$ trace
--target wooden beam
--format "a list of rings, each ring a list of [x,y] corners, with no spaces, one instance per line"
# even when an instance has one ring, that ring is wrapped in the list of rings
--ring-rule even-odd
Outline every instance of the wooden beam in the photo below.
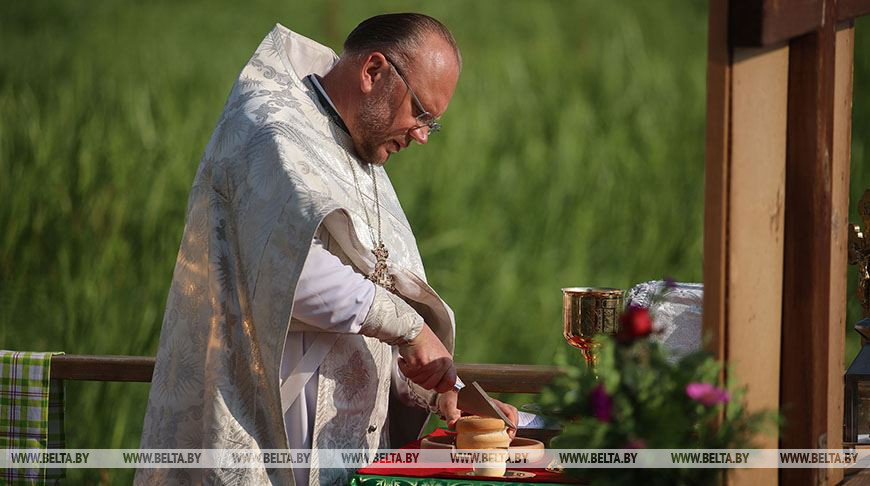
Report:
[[[846,471],[847,476],[844,479],[839,486],[862,486],[870,483],[870,469],[852,468]]]
[[[727,38],[727,0],[713,0],[710,5],[708,72],[704,272],[704,334],[712,337],[711,350],[733,370],[739,383],[747,387],[746,402],[751,410],[777,409],[779,405],[778,391],[783,249],[788,68],[788,46],[784,45],[750,49],[730,47]],[[728,485],[777,484],[776,470],[754,469],[729,472]],[[776,447],[777,439],[762,436],[757,439],[762,447]]]
[[[825,18],[823,14],[826,2],[822,0],[731,0],[728,13],[729,23],[730,42],[733,47],[762,47],[789,41],[793,38],[812,32],[820,28]],[[834,14],[838,22],[847,21],[870,14],[870,0],[837,0]]]
[[[870,0],[837,0],[837,20],[841,22],[843,21],[852,20],[859,17],[870,14]]]
[[[479,364],[461,364],[457,363],[456,366],[458,374],[466,384],[476,380],[486,391],[508,393],[539,393],[557,376],[562,373],[561,369],[555,366],[523,365]]]
[[[831,329],[838,317],[837,307],[845,304],[833,302],[831,292],[836,280],[846,275],[834,275],[835,231],[845,232],[845,224],[838,228],[832,225],[834,212],[833,188],[835,41],[835,22],[829,20],[815,32],[790,41],[788,123],[788,146],[786,176],[786,208],[782,338],[782,364],[781,399],[785,422],[779,447],[797,449],[828,448],[835,440],[827,435],[832,428],[829,392],[836,386],[842,387],[842,379],[830,384],[832,360],[837,352]],[[780,475],[781,484],[798,485],[827,484],[827,469],[782,469]],[[834,19],[836,14],[834,2],[826,2],[824,18]],[[834,424],[843,424],[841,415]],[[842,370],[842,359],[836,369]]]
[[[787,102],[789,48],[779,47],[734,49],[733,59],[730,144],[730,180],[727,227],[728,235],[727,272],[728,299],[726,305],[726,359],[739,382],[747,387],[747,406],[753,410],[776,410],[780,406],[778,388],[780,376],[781,304],[783,284],[783,272]],[[740,475],[753,476],[752,484],[770,484],[776,480],[772,470],[743,471]],[[760,436],[757,443],[766,448],[776,448],[777,437]]]
[[[725,335],[727,288],[727,221],[729,174],[729,146],[731,83],[731,55],[728,43],[728,31],[726,21],[728,10],[728,0],[711,0],[709,4],[706,117],[704,258],[703,265],[704,295],[703,334],[710,339],[706,347],[719,361],[726,358]]]
[[[151,382],[155,361],[155,357],[135,356],[59,355],[52,358],[50,371],[52,379],[96,381]],[[554,366],[497,364],[466,364],[456,363],[458,375],[466,382],[478,381],[485,390],[497,393],[539,393],[557,376],[562,373],[561,368]]]
[[[822,25],[824,0],[731,0],[729,12],[730,29],[730,44],[735,47],[761,47],[786,42],[792,38],[814,31]],[[858,2],[863,0],[853,0]]]
[[[828,369],[827,444],[828,449],[841,449],[843,444],[844,398],[843,365],[845,358],[845,337],[847,286],[847,261],[849,190],[854,52],[854,26],[851,20],[836,31],[833,124],[832,183],[832,238],[830,261],[832,278],[830,283],[831,321],[828,327],[829,341]],[[843,479],[843,469],[835,468],[829,471],[828,483],[833,484]]]
[[[781,303],[783,280],[783,256],[788,66],[788,46],[776,47],[735,49],[733,53],[729,175],[727,234],[728,238],[726,324],[725,332],[726,360],[738,383],[747,387],[746,402],[749,410],[774,410],[779,408],[778,384],[780,376]],[[756,469],[731,472],[732,484],[776,484],[776,471]],[[778,437],[760,435],[755,439],[762,448],[776,448]]]
[[[51,358],[50,379],[105,381],[142,382],[150,382],[153,373],[155,358],[142,356],[75,355],[58,355]]]

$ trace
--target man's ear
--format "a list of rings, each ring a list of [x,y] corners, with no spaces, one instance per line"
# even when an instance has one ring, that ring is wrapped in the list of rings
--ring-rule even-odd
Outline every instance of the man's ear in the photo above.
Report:
[[[362,92],[368,94],[373,90],[375,85],[385,79],[389,66],[383,54],[376,52],[372,52],[365,60],[360,71],[360,87]]]

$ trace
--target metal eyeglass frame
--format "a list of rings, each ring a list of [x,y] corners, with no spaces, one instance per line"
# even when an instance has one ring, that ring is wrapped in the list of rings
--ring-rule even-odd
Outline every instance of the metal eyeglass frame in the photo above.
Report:
[[[415,107],[420,113],[415,118],[419,124],[419,125],[412,129],[422,128],[425,125],[429,130],[429,134],[435,133],[441,130],[442,126],[430,112],[425,109],[396,63],[389,58],[386,54],[381,53],[387,62],[391,65],[408,89]]]

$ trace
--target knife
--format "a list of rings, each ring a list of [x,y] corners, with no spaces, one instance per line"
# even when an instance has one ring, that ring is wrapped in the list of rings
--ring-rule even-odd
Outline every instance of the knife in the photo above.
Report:
[[[457,377],[454,389],[458,391],[458,400],[457,405],[460,410],[485,417],[498,418],[504,421],[507,426],[516,430],[517,426],[508,418],[494,402],[492,398],[488,395],[476,381],[467,386]]]

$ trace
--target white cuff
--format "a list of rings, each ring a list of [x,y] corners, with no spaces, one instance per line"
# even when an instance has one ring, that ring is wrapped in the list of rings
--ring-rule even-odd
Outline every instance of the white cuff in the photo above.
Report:
[[[374,338],[391,345],[404,345],[411,341],[421,332],[424,320],[413,308],[397,296],[379,286],[375,286],[375,295],[370,309],[361,327],[360,334]]]

